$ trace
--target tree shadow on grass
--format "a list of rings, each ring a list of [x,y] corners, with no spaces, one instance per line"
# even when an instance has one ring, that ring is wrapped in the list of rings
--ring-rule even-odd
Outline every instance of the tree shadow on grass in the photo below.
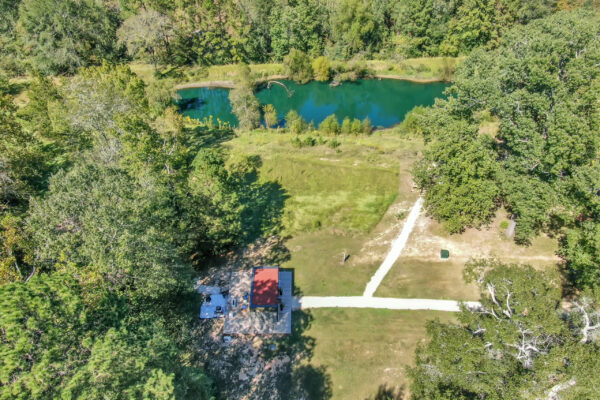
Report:
[[[305,333],[311,326],[314,316],[308,311],[293,311],[292,334],[278,340],[277,349],[272,356],[289,357],[291,361],[287,366],[287,370],[280,377],[277,382],[277,391],[281,399],[294,399],[323,400],[332,398],[332,386],[331,377],[327,372],[325,366],[315,366],[310,362],[313,356],[316,340]]]
[[[402,400],[406,398],[406,395],[404,386],[397,387],[393,386],[388,386],[388,384],[383,384],[379,386],[377,391],[375,395],[370,397],[364,400]]]
[[[261,182],[259,175],[259,170],[262,165],[262,159],[257,155],[247,157],[233,166],[234,185],[237,189],[239,200],[243,207],[241,216],[242,228],[242,245],[247,245],[262,237],[272,236],[281,230],[282,218],[286,201],[289,197],[284,188],[276,181]],[[278,260],[281,262],[286,260]]]
[[[187,146],[190,150],[190,155],[193,156],[202,148],[214,148],[218,147],[223,143],[231,140],[235,135],[233,129],[229,128],[225,128],[202,126],[197,126],[192,128],[186,129],[187,142]]]

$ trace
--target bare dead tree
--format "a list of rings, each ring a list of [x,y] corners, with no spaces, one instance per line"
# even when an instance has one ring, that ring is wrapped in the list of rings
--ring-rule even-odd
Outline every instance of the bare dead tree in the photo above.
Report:
[[[587,343],[591,340],[590,337],[590,333],[596,330],[600,329],[600,310],[594,310],[592,306],[592,301],[588,298],[584,297],[573,303],[577,309],[577,312],[581,314],[583,321],[583,325],[580,330],[582,337],[580,343]]]

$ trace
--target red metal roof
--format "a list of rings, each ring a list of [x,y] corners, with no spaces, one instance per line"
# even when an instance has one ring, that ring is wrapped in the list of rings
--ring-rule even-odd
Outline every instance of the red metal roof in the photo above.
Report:
[[[252,294],[251,305],[256,307],[265,306],[275,306],[279,303],[278,298],[278,267],[268,268],[258,267],[254,268],[252,288]]]

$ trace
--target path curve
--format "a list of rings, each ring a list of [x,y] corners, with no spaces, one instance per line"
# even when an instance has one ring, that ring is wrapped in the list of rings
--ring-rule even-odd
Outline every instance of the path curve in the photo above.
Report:
[[[372,297],[384,278],[401,254],[406,244],[419,216],[423,202],[423,198],[419,197],[413,206],[399,235],[392,243],[391,249],[383,262],[375,273],[371,278],[364,291],[363,296]]]
[[[456,312],[461,311],[459,306],[461,302],[452,300],[426,299],[400,298],[369,297],[361,296],[327,296],[325,297],[311,296],[294,298],[293,308],[298,309],[321,308],[336,308],[340,307],[347,308],[371,308],[401,310],[430,310]],[[469,308],[477,308],[481,306],[479,302],[468,301],[463,303]]]

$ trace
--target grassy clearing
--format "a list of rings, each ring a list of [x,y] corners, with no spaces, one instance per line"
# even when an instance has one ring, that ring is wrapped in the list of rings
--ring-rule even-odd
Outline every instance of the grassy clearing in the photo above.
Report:
[[[396,217],[388,212],[391,204],[411,204],[417,196],[411,189],[410,167],[418,155],[422,145],[421,141],[404,138],[390,132],[377,132],[370,136],[339,136],[335,138],[342,144],[334,150],[324,145],[295,149],[290,142],[295,135],[273,131],[256,131],[249,133],[243,133],[225,144],[231,150],[232,158],[244,154],[260,154],[262,161],[260,181],[277,181],[289,197],[286,201],[283,219],[283,234],[291,236],[286,244],[291,254],[291,259],[281,266],[295,269],[295,284],[299,291],[306,295],[359,295],[385,255],[387,245],[365,249],[365,244],[380,234],[382,229],[397,222]],[[342,265],[343,252],[351,257]]]
[[[366,284],[379,265],[379,259],[371,262],[354,262],[353,255],[359,253],[364,243],[369,238],[365,235],[338,235],[322,231],[310,233],[304,233],[291,238],[286,244],[291,253],[291,259],[283,265],[287,268],[293,268],[295,272],[295,285],[298,291],[304,295],[331,296],[352,296],[361,295],[364,290]],[[345,263],[341,263],[344,251],[352,256]]]
[[[382,76],[392,76],[418,80],[452,80],[454,72],[458,64],[462,61],[464,57],[425,57],[421,58],[408,59],[400,61],[384,60],[371,60],[366,62],[368,67],[377,75]]]
[[[426,311],[371,310],[353,309],[316,309],[311,311],[314,320],[304,334],[315,339],[314,353],[310,364],[316,367],[323,366],[331,379],[333,395],[332,399],[364,399],[375,394],[379,385],[398,386],[407,384],[407,380],[405,366],[413,363],[415,346],[425,338],[425,321],[438,318],[442,321],[453,321],[454,313]]]
[[[399,137],[390,133],[377,133],[369,137],[341,136],[336,138],[341,144],[338,148],[332,149],[325,145],[298,149],[291,145],[292,134],[269,131],[257,131],[249,133],[244,133],[226,144],[234,156],[242,154],[258,154],[262,157],[261,180],[278,182],[289,197],[286,203],[284,218],[284,233],[292,235],[317,231],[323,228],[342,234],[367,233],[375,227],[397,195],[399,178],[399,157],[404,153],[417,154],[420,144]]]

